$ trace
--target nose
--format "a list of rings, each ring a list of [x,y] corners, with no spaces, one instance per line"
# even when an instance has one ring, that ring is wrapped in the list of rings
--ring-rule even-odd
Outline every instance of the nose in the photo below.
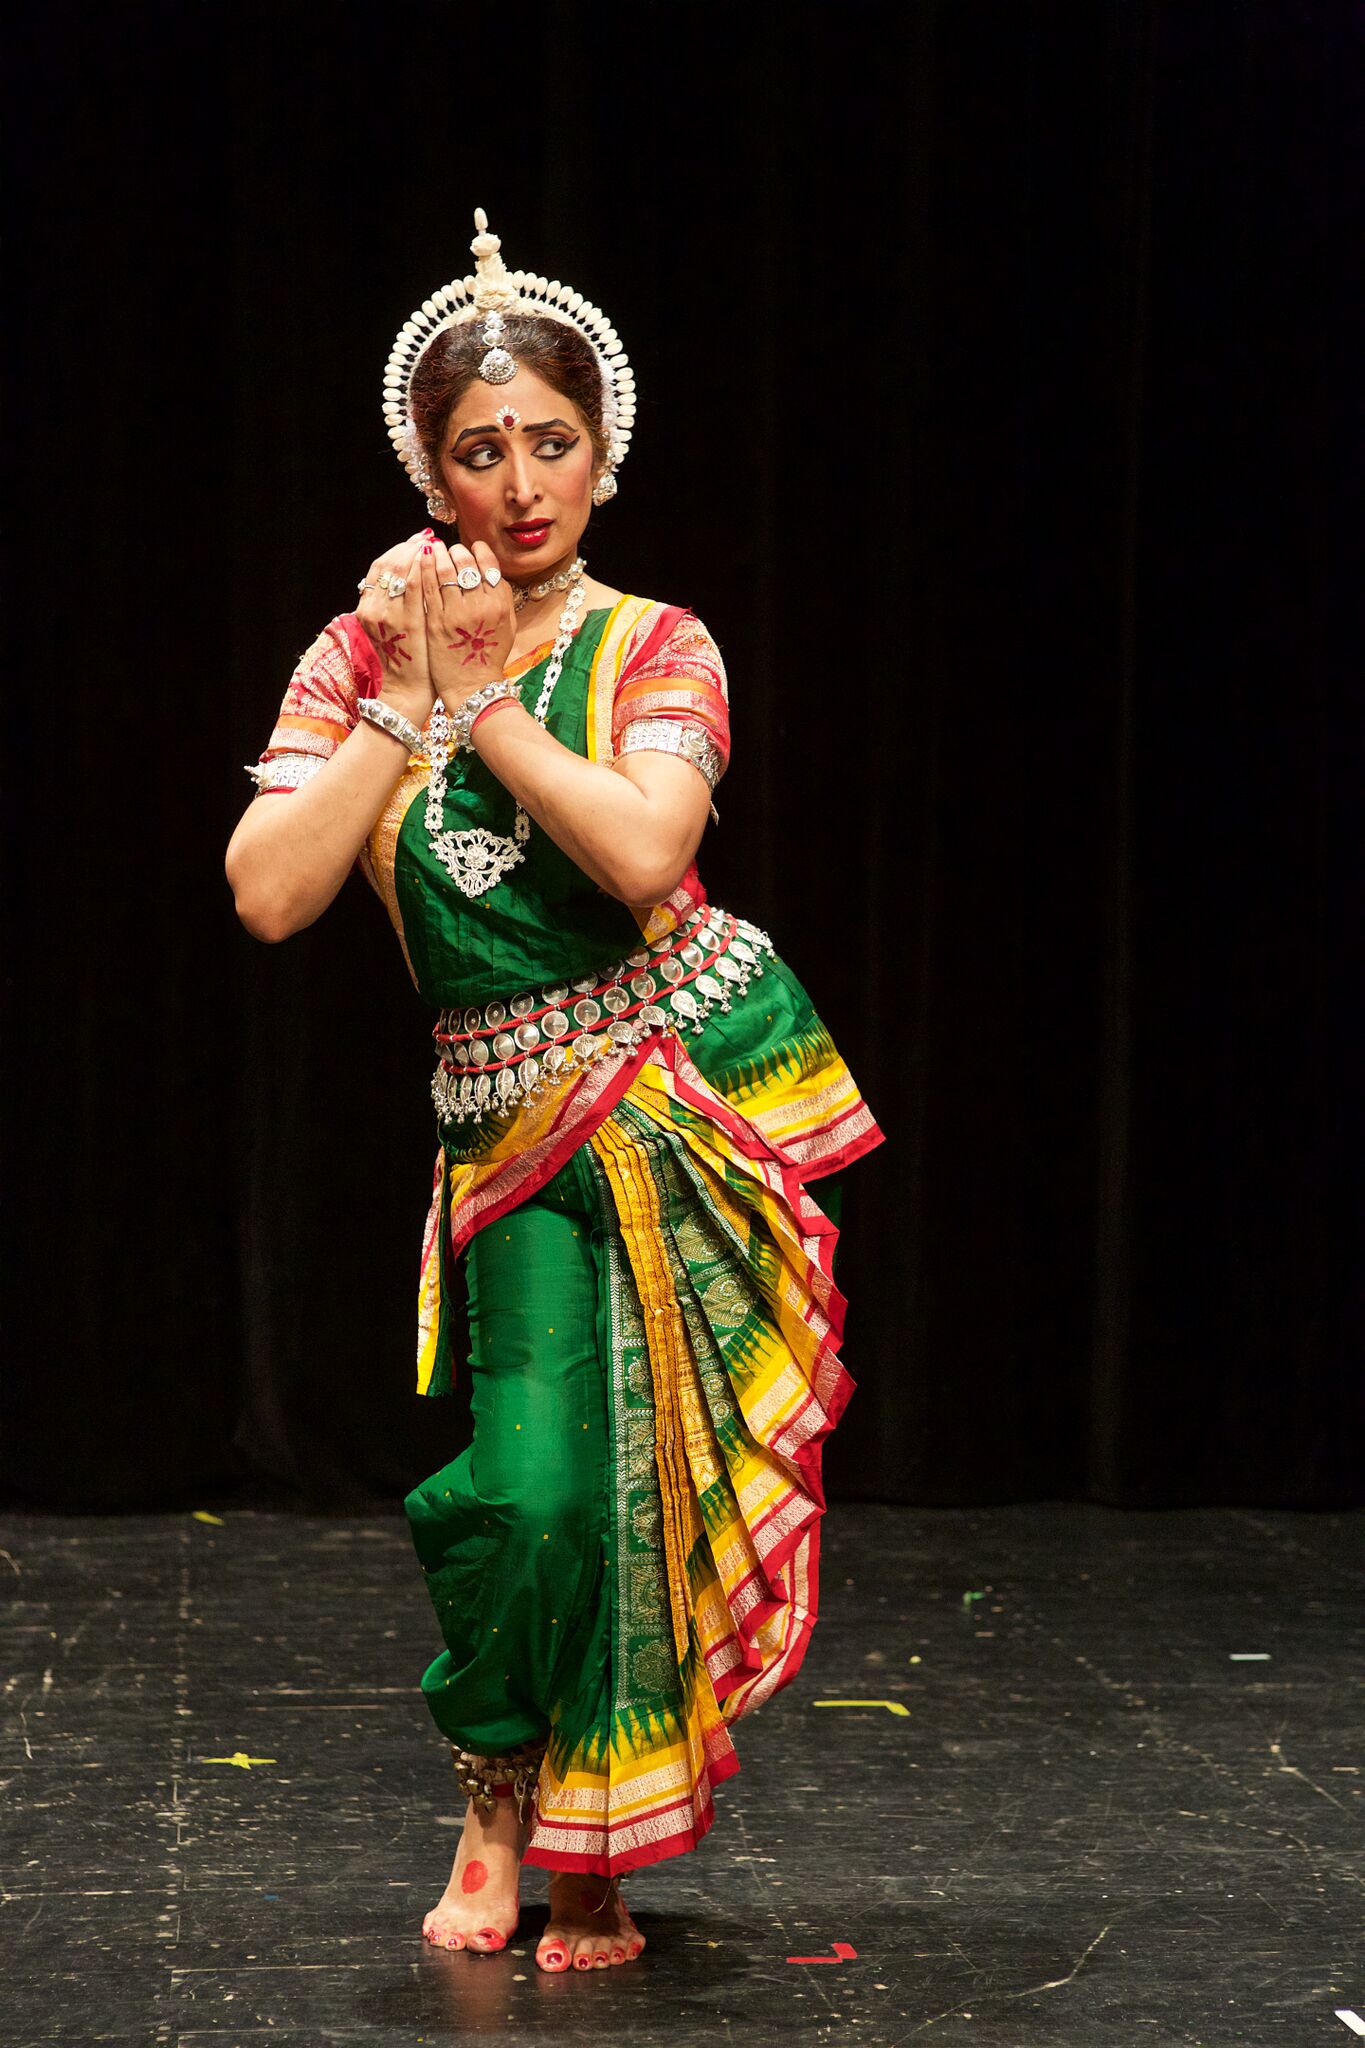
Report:
[[[507,501],[520,512],[532,508],[540,493],[532,475],[529,454],[514,440],[509,451],[507,478]]]

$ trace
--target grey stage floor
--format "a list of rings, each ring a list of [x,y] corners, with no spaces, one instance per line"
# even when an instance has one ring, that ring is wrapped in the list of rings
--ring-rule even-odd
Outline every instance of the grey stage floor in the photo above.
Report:
[[[533,1965],[544,1879],[533,1877],[515,1946],[491,1959],[436,1952],[420,1940],[421,1915],[442,1889],[459,1825],[452,1772],[416,1687],[436,1640],[402,1517],[343,1522],[279,1513],[92,1519],[9,1518],[0,1531],[4,1584],[3,2048],[118,2042],[145,2048],[414,2048],[414,2044],[815,2042],[1001,2044],[1017,2048],[1107,2048],[1107,2044],[1346,2044],[1365,2029],[1361,1587],[1365,1580],[1365,1516],[1233,1511],[1140,1514],[1064,1505],[947,1512],[834,1507],[826,1521],[822,1620],[797,1683],[736,1730],[743,1770],[718,1792],[718,1822],[701,1850],[626,1881],[649,1946],[639,1964],[582,1976],[546,1977]]]

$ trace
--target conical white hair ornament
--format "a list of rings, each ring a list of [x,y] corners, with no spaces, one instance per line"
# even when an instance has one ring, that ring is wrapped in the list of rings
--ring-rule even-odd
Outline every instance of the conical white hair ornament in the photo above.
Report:
[[[488,232],[486,212],[477,207],[471,251],[477,259],[476,274],[452,281],[433,293],[400,328],[385,369],[383,409],[386,425],[397,457],[420,492],[432,492],[433,482],[409,407],[408,390],[416,363],[436,336],[448,328],[483,318],[486,348],[478,374],[491,385],[508,381],[520,367],[505,347],[505,318],[512,313],[527,313],[555,319],[578,330],[591,344],[597,356],[603,391],[603,430],[608,446],[607,468],[597,487],[599,501],[615,492],[614,473],[628,451],[636,411],[634,374],[618,336],[603,313],[566,284],[519,270],[509,274],[502,263],[500,238]]]

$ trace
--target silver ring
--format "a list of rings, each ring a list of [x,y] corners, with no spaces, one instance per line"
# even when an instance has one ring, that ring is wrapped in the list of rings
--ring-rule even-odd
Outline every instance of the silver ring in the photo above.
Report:
[[[377,580],[377,585],[389,598],[396,599],[402,596],[407,587],[407,579],[385,571]]]
[[[378,586],[365,579],[361,579],[357,585],[358,592],[363,593],[374,589]]]
[[[439,588],[445,588],[456,587],[457,583],[457,578],[450,579],[439,579]]]
[[[467,565],[459,567],[455,581],[460,589],[467,591],[475,589],[482,583],[482,572],[476,567]]]

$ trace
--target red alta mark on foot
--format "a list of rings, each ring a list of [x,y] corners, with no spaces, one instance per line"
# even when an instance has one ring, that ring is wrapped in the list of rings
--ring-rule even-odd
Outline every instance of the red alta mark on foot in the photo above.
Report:
[[[462,1874],[461,1885],[463,1892],[467,1894],[481,1890],[487,1881],[488,1875],[487,1867],[482,1861],[472,1860],[465,1868]]]

